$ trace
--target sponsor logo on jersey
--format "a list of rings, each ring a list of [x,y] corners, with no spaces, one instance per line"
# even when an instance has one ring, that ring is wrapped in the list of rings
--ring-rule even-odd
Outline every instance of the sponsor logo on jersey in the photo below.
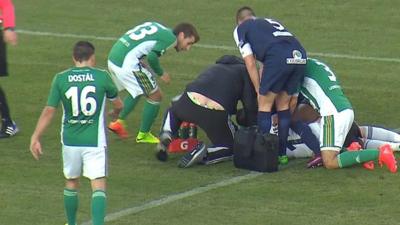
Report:
[[[68,120],[68,123],[71,124],[93,124],[94,122],[94,120],[93,119],[87,120],[79,120],[72,119]]]
[[[298,50],[293,50],[292,54],[293,56],[293,58],[287,58],[286,60],[288,65],[289,64],[306,64],[306,59],[302,58],[302,53]]]

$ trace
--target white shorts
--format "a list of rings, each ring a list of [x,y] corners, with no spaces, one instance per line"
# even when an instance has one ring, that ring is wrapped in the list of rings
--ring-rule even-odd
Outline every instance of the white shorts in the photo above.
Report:
[[[119,67],[114,64],[110,61],[108,61],[108,68],[112,78],[117,87],[119,91],[126,89],[133,98],[143,94],[147,96],[155,92],[158,88],[156,81],[152,73],[147,69],[138,64],[132,67]]]
[[[64,175],[66,179],[74,179],[78,178],[82,175],[92,180],[99,178],[106,177],[108,174],[108,156],[106,147],[86,147],[68,146],[62,145],[63,169]]]
[[[327,116],[323,116],[320,120],[318,128],[319,128],[319,132],[315,132],[315,126],[310,125],[313,132],[319,139],[320,143],[321,151],[328,150],[340,151],[342,149],[345,139],[352,124],[354,120],[354,113],[352,109],[348,109],[333,115]]]

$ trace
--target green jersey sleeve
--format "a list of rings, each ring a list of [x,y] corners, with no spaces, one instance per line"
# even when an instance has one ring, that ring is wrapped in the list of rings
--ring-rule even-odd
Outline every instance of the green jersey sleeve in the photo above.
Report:
[[[56,75],[53,79],[51,86],[50,91],[47,102],[47,106],[57,107],[61,99],[60,92],[58,84],[58,75]]]
[[[149,53],[148,52],[147,59],[149,65],[152,69],[157,75],[161,76],[164,72],[160,64],[159,59],[164,53],[176,43],[176,36],[169,30],[163,30],[163,32],[160,32],[159,39],[155,45]]]
[[[151,51],[147,56],[147,60],[149,64],[149,65],[155,73],[159,76],[161,76],[164,72],[160,64],[159,60],[159,56],[161,56],[162,55],[158,55],[155,51]]]

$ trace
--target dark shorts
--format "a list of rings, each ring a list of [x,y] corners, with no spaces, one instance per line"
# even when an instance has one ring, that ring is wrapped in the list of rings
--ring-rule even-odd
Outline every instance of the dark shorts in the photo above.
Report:
[[[301,82],[303,81],[306,65],[296,61],[294,55],[294,51],[297,50],[301,55],[301,59],[306,59],[306,53],[304,49],[300,46],[293,46],[289,44],[279,44],[270,49],[267,53],[266,59],[263,64],[264,68],[261,78],[259,94],[265,95],[269,92],[278,93],[282,91],[286,91],[290,95],[298,93]]]
[[[235,130],[232,124],[226,111],[208,109],[200,106],[192,102],[185,92],[178,101],[172,103],[170,110],[173,114],[172,118],[179,123],[183,121],[194,123],[204,130],[208,138],[209,138],[213,145],[218,146],[224,146],[230,148],[233,146],[233,138]],[[176,124],[172,127],[178,127]]]
[[[0,76],[7,76],[8,74],[7,66],[6,49],[6,45],[4,41],[3,40],[3,33],[4,32],[0,31]]]

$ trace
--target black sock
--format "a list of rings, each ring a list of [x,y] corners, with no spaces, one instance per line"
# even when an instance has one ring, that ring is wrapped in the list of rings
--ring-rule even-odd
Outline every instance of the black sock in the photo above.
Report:
[[[284,111],[279,111],[277,112],[278,118],[278,128],[279,148],[279,156],[283,156],[286,155],[287,141],[290,123],[291,118],[291,114],[289,110],[282,110]]]
[[[12,121],[10,115],[9,109],[6,98],[5,94],[2,88],[0,86],[0,111],[3,121],[3,123],[7,125],[11,123],[12,123]]]
[[[304,143],[305,144],[317,155],[320,154],[320,147],[318,138],[313,134],[310,127],[304,123],[300,121],[297,121],[291,124],[291,129],[299,135]]]

